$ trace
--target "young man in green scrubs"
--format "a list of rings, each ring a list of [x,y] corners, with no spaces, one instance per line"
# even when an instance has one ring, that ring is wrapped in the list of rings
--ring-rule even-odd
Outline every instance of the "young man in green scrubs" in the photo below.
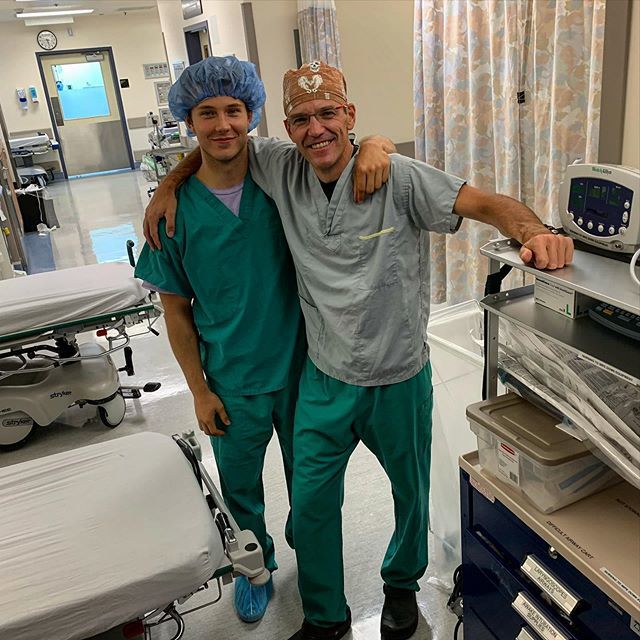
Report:
[[[305,350],[302,318],[297,300],[295,275],[276,206],[254,183],[248,170],[247,134],[258,125],[265,98],[264,88],[251,63],[229,59],[209,59],[186,69],[169,93],[169,109],[196,133],[202,152],[202,167],[179,189],[179,221],[172,240],[163,235],[163,251],[153,252],[145,245],[136,268],[136,275],[160,291],[170,343],[192,393],[199,427],[210,436],[226,504],[241,528],[253,530],[262,547],[266,566],[272,572],[276,569],[273,542],[265,527],[262,476],[265,452],[275,427],[279,439],[289,491],[292,468],[292,429],[301,362]],[[240,618],[250,623],[262,618],[272,593],[272,579],[266,585],[254,586],[243,575],[235,580],[235,607]],[[288,520],[286,534],[291,545],[291,524]]]
[[[196,133],[203,161],[197,172],[184,183],[178,193],[178,224],[170,239],[161,225],[162,251],[152,251],[146,244],[136,266],[136,275],[161,294],[170,343],[194,398],[195,412],[201,430],[210,435],[226,504],[241,528],[253,530],[262,547],[267,568],[272,572],[277,568],[272,540],[265,528],[262,472],[266,448],[275,427],[279,438],[288,490],[291,491],[293,424],[299,377],[306,349],[294,269],[275,204],[255,184],[248,169],[247,133],[258,125],[266,94],[252,64],[232,57],[211,57],[186,69],[169,93],[169,109]],[[257,587],[242,576],[235,581],[235,607],[241,619],[250,623],[262,618],[272,593],[272,582]],[[377,157],[387,160],[375,141],[370,156],[374,183]],[[288,543],[293,547],[289,517],[285,532]]]

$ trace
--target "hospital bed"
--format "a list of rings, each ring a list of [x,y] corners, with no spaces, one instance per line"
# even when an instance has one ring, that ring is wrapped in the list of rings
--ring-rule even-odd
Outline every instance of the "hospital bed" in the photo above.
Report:
[[[215,583],[219,600],[222,582],[231,582],[234,572],[245,575],[256,584],[264,584],[271,576],[264,566],[262,551],[252,532],[240,531],[202,464],[182,439],[153,433],[140,433],[0,469],[0,638],[15,640],[83,640],[136,622],[144,631],[144,638],[151,638],[156,623],[171,624],[172,640],[182,637],[185,627],[181,605],[189,597]]]
[[[53,173],[50,173],[41,166],[33,163],[34,156],[46,154],[53,150],[58,150],[60,146],[56,140],[51,138],[45,133],[39,132],[26,137],[12,138],[9,140],[10,150],[13,157],[21,161],[23,166],[18,166],[17,170],[23,185],[31,183],[44,187],[53,177]]]
[[[58,141],[51,138],[45,133],[38,132],[32,135],[21,138],[10,138],[9,143],[11,154],[16,160],[18,165],[17,169],[22,185],[33,184],[45,187],[49,181],[53,179],[53,172],[49,171],[37,164],[33,164],[33,160],[34,156],[44,155],[52,151],[57,151],[60,147]]]
[[[0,447],[15,447],[25,443],[36,425],[49,425],[71,406],[96,405],[99,419],[107,426],[113,428],[120,424],[125,414],[125,397],[140,397],[142,391],[155,391],[161,385],[151,382],[141,387],[128,387],[120,385],[119,372],[134,374],[132,353],[128,331],[135,325],[144,323],[155,333],[152,325],[162,312],[149,300],[149,294],[133,276],[133,267],[123,263],[91,265],[0,281]],[[78,343],[78,334],[91,331],[106,339],[107,347],[96,342]],[[110,356],[119,349],[124,352],[125,365],[118,369]]]

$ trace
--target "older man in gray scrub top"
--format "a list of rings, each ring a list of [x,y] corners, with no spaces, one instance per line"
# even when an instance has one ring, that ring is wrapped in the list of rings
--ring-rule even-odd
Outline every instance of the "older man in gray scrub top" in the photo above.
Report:
[[[347,136],[355,124],[356,107],[348,101],[342,72],[319,61],[285,73],[283,90],[285,125],[293,143],[251,139],[250,163],[253,179],[277,204],[296,268],[300,301],[305,318],[309,350],[301,382],[294,429],[293,522],[300,590],[305,616],[301,629],[288,640],[340,639],[350,630],[351,614],[344,593],[341,510],[347,461],[360,440],[375,454],[390,479],[394,502],[395,528],[381,568],[385,598],[381,620],[382,639],[401,640],[413,636],[419,620],[415,594],[428,562],[427,531],[431,433],[432,387],[426,333],[429,305],[428,231],[455,233],[463,216],[490,224],[522,243],[521,258],[541,268],[557,269],[572,261],[572,241],[550,233],[527,206],[505,196],[485,193],[466,184],[464,180],[409,158],[392,154],[389,181],[362,205],[354,205],[350,181],[356,149]],[[186,173],[195,170],[193,166],[181,168]],[[157,215],[146,224],[156,225]]]

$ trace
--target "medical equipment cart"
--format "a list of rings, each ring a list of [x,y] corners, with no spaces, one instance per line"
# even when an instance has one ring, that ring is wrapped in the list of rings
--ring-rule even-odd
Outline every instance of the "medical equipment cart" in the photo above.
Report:
[[[477,452],[460,457],[462,529],[464,634],[473,640],[636,640],[640,639],[640,491],[624,480],[602,491],[545,516],[529,504],[517,489],[486,474],[480,467]],[[636,385],[640,385],[640,343],[586,317],[572,319],[534,302],[533,284],[515,289],[490,293],[480,302],[485,311],[485,398],[496,398],[498,375],[498,331],[500,319],[519,325],[546,341],[558,343]],[[488,244],[480,251],[490,259],[490,274],[498,274],[502,264],[530,273],[550,284],[560,285],[621,310],[631,317],[640,314],[640,292],[631,279],[628,264],[576,249],[572,266],[548,273],[521,263],[516,242],[500,239]]]

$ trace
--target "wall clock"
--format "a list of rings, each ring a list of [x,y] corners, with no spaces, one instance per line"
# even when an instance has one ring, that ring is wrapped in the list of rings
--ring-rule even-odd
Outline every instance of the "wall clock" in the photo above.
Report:
[[[57,38],[53,32],[48,30],[43,30],[38,33],[37,38],[37,42],[40,47],[45,50],[53,50],[57,45]]]

